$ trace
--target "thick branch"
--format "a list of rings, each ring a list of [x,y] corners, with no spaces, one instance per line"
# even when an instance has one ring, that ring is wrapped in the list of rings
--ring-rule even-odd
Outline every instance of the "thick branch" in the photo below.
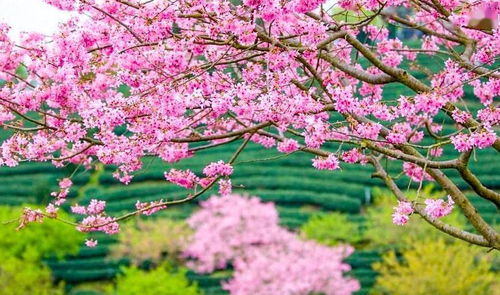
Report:
[[[500,248],[500,236],[481,216],[476,209],[462,191],[440,170],[432,168],[427,168],[426,171],[451,197],[455,203],[461,208],[463,213],[477,231],[490,242],[490,246],[496,248]],[[403,146],[401,151],[419,157],[423,157],[413,147]]]
[[[422,216],[426,221],[437,229],[452,236],[470,243],[486,247],[491,247],[490,242],[482,236],[465,231],[447,224],[441,221],[436,219],[432,219],[426,215],[424,211],[421,207],[417,206],[413,206],[416,213]],[[376,168],[376,172],[374,176],[382,179],[386,185],[394,194],[398,200],[408,202],[408,200],[404,194],[393,180],[387,173],[382,166],[378,160],[373,157],[372,156],[371,161],[372,165]],[[498,244],[497,247],[498,250]]]
[[[459,159],[457,169],[462,177],[478,195],[494,203],[498,207],[496,208],[500,208],[500,194],[484,186],[481,182],[472,172],[468,167],[468,161],[472,152],[468,151],[462,155]]]

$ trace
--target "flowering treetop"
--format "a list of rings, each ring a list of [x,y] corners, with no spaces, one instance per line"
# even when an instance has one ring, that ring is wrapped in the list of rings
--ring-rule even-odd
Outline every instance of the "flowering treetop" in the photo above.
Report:
[[[195,155],[197,151],[239,140],[244,142],[231,158],[208,164],[201,175],[179,170],[165,171],[167,180],[194,191],[184,199],[171,202],[138,203],[136,211],[121,217],[106,216],[105,211],[88,215],[80,230],[104,229],[111,233],[118,231],[117,221],[139,212],[153,213],[156,209],[192,200],[218,182],[222,194],[230,194],[232,165],[249,140],[286,154],[299,150],[314,155],[313,164],[317,169],[338,169],[342,162],[374,165],[375,172],[395,194],[400,202],[407,202],[415,213],[420,214],[439,230],[478,245],[500,248],[500,236],[477,212],[465,195],[444,173],[455,169],[478,195],[500,206],[500,194],[486,187],[467,167],[473,150],[490,148],[500,152],[500,142],[494,130],[500,121],[500,109],[494,104],[500,92],[500,77],[495,64],[500,48],[498,23],[499,1],[417,0],[339,0],[331,10],[323,8],[324,0],[150,0],[45,0],[60,9],[78,11],[82,16],[61,24],[57,33],[49,37],[27,32],[17,44],[7,37],[8,25],[0,25],[0,78],[6,82],[0,89],[0,124],[14,133],[1,144],[0,165],[15,166],[24,161],[51,161],[56,167],[75,162],[90,168],[98,162],[119,166],[114,176],[126,184],[132,180],[133,172],[142,168],[141,157],[154,156],[172,163]],[[415,181],[434,180],[447,192],[475,229],[476,233],[466,232],[443,223],[419,202],[407,199],[381,164],[382,158],[403,160],[402,170]],[[419,80],[408,71],[407,63],[417,63],[417,55],[443,57],[441,70]],[[423,34],[421,45],[413,49],[391,36],[385,25],[374,26],[379,22],[399,25]],[[406,87],[413,95],[382,98],[383,89],[391,83]],[[470,112],[462,100],[467,85],[473,88],[474,98],[481,107],[476,113]],[[456,123],[454,132],[442,132],[442,124],[433,118],[442,113]],[[60,192],[54,193],[56,206],[62,204],[71,184],[69,179],[62,181]],[[450,161],[441,159],[443,148],[452,145],[459,155]],[[324,147],[325,142],[341,142],[347,150],[329,150]],[[20,65],[27,70],[26,76],[15,71]],[[91,208],[80,208],[80,212],[90,213]],[[425,139],[432,140],[433,144],[422,144]]]
[[[188,219],[188,223],[195,231],[192,242],[185,250],[184,255],[193,259],[189,261],[190,267],[199,272],[211,272],[217,269],[225,269],[230,263],[235,271],[231,280],[223,284],[224,289],[235,295],[304,294],[347,295],[359,290],[360,286],[359,282],[343,273],[350,270],[350,266],[341,261],[353,252],[353,248],[348,245],[333,247],[326,247],[315,242],[302,240],[296,235],[279,226],[278,221],[278,213],[273,203],[263,203],[256,197],[247,198],[237,195],[229,195],[224,197],[213,197],[201,203],[201,209]]]

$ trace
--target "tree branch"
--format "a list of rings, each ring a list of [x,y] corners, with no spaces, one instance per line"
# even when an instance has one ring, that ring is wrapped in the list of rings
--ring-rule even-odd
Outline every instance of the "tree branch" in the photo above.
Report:
[[[492,247],[491,243],[482,236],[465,231],[453,226],[447,224],[441,221],[436,219],[432,219],[425,214],[424,210],[419,206],[413,206],[416,213],[422,216],[426,221],[437,229],[452,236],[470,243],[485,247]],[[404,194],[390,176],[389,176],[380,163],[375,157],[371,157],[370,161],[375,168],[377,172],[372,176],[382,179],[386,185],[394,194],[399,201],[409,202],[409,201]],[[494,248],[498,249],[499,245],[494,246]]]
[[[500,209],[500,194],[484,186],[481,182],[472,172],[468,167],[468,164],[472,151],[467,151],[460,156],[457,164],[457,169],[462,177],[478,195],[492,202]]]

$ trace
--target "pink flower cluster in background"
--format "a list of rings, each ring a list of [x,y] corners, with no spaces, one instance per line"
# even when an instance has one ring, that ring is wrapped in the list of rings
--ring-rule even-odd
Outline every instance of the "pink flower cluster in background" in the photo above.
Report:
[[[218,269],[225,269],[230,263],[234,269],[233,278],[222,286],[233,295],[267,295],[272,294],[307,295],[313,293],[320,293],[328,295],[344,295],[351,294],[360,288],[358,281],[349,277],[345,277],[343,273],[350,270],[350,266],[341,261],[352,253],[353,248],[347,245],[331,248],[313,242],[301,240],[297,235],[279,226],[277,210],[272,203],[263,203],[256,197],[244,197],[236,195],[230,195],[225,197],[212,197],[201,204],[201,209],[192,215],[188,222],[195,231],[192,243],[188,247],[184,254],[192,259],[189,266],[200,272],[211,272]]]

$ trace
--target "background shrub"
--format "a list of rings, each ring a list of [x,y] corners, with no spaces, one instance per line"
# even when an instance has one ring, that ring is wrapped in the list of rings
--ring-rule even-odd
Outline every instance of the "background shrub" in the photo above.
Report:
[[[139,219],[134,224],[123,227],[119,235],[119,243],[112,247],[111,256],[118,258],[124,257],[129,257],[134,264],[139,265],[145,261],[157,264],[163,259],[167,259],[171,262],[179,262],[179,255],[187,245],[192,234],[190,227],[183,221],[176,221],[164,218],[143,220]]]
[[[482,249],[468,245],[461,241],[446,244],[443,239],[436,240],[422,240],[414,243],[412,249],[407,250],[402,253],[402,260],[398,258],[393,250],[384,255],[382,262],[374,264],[374,269],[381,273],[377,279],[375,287],[371,293],[375,295],[386,294],[401,294],[424,295],[432,294],[447,295],[468,295],[472,294],[493,295],[494,288],[499,286],[494,273],[490,271],[492,257],[487,255]]]
[[[186,277],[186,269],[173,270],[171,266],[165,264],[155,269],[150,271],[141,270],[134,266],[123,269],[123,274],[121,274],[117,277],[116,286],[114,289],[108,291],[108,294],[113,295],[135,295],[139,294],[144,295],[196,295],[200,293],[197,285],[190,282]]]
[[[22,294],[39,295],[63,295],[64,293],[62,284],[55,286],[52,285],[52,279],[50,270],[46,267],[38,263],[30,261],[26,261],[10,256],[5,256],[4,253],[0,253],[0,293],[3,295],[18,295]]]
[[[300,230],[303,236],[308,239],[314,240],[322,244],[329,246],[333,246],[341,243],[345,243],[355,245],[362,240],[362,236],[359,223],[351,222],[348,218],[346,214],[338,213],[331,213],[329,214],[312,216],[308,222],[303,225]]]
[[[42,258],[46,258],[54,256],[60,258],[68,254],[75,254],[84,241],[85,235],[77,231],[71,226],[58,221],[46,218],[43,223],[32,223],[21,230],[15,230],[19,224],[18,220],[22,213],[24,206],[14,207],[0,206],[0,222],[9,222],[4,225],[0,226],[0,255],[7,257],[14,257],[35,262],[39,262]],[[72,220],[70,216],[64,212],[59,211],[58,216],[66,220]],[[34,209],[37,206],[25,205]]]

